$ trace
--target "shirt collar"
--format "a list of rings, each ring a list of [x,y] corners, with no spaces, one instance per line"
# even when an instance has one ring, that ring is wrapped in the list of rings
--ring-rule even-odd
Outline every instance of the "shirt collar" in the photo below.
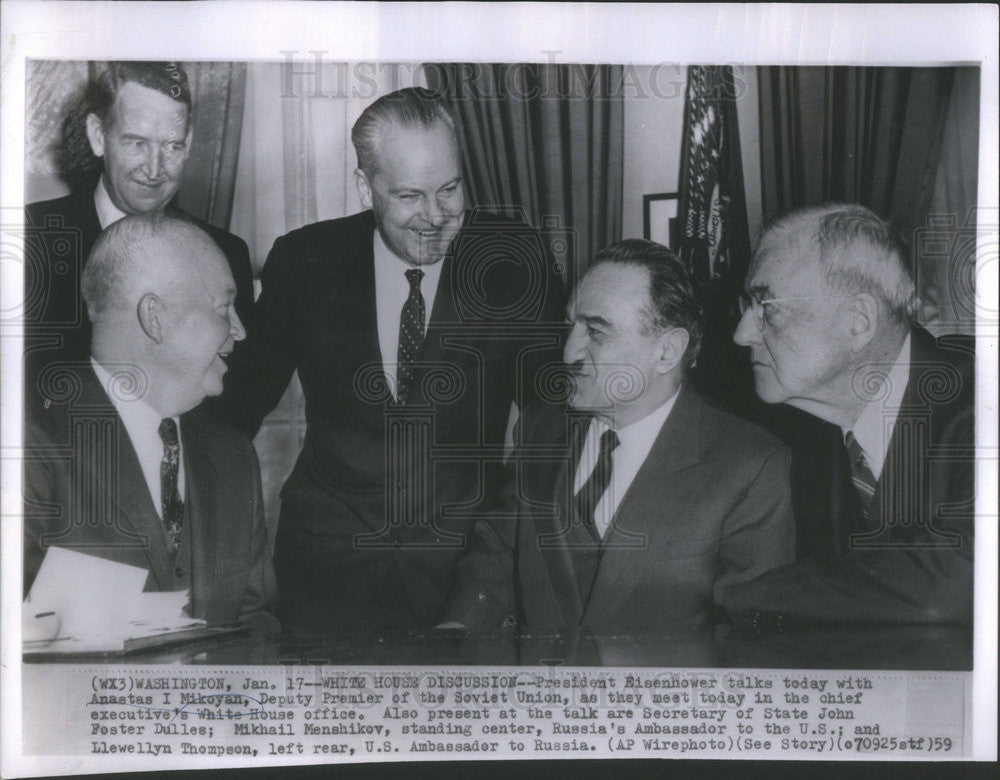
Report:
[[[376,227],[373,240],[373,249],[376,272],[385,276],[399,274],[400,278],[405,278],[405,271],[414,268],[419,268],[424,274],[423,279],[430,283],[426,287],[422,281],[422,289],[436,289],[437,282],[440,276],[444,258],[435,263],[418,266],[413,265],[398,257],[385,243]]]
[[[119,210],[112,201],[104,183],[104,179],[102,174],[95,190],[94,195],[95,208],[102,230],[126,216],[125,212]]]
[[[909,376],[911,340],[908,334],[897,358],[886,378],[886,396],[871,401],[866,405],[852,427],[841,429],[845,435],[850,429],[863,449],[870,468],[876,478],[880,475]]]
[[[116,381],[115,377],[102,365],[91,356],[91,365],[101,385],[109,399],[129,430],[135,430],[148,429],[157,430],[163,418],[153,407],[140,397],[128,392],[127,383]],[[179,425],[179,419],[175,416],[174,421]]]
[[[643,418],[616,430],[620,444],[630,449],[635,448],[641,448],[648,451],[651,447],[672,409],[679,394],[679,389],[667,400]],[[610,425],[600,418],[594,417],[592,426],[595,436],[600,437],[604,431],[610,429]]]

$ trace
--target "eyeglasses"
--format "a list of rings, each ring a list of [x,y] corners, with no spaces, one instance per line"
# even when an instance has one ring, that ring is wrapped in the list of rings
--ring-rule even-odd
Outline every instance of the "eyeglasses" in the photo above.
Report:
[[[739,297],[739,309],[741,318],[749,309],[752,313],[753,319],[759,331],[763,331],[765,325],[771,326],[768,305],[787,302],[850,297],[843,295],[832,296],[826,295],[765,299],[761,299],[743,290]]]

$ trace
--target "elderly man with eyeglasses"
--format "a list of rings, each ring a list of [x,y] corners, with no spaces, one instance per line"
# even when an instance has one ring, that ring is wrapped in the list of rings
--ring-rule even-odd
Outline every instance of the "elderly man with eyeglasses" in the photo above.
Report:
[[[735,341],[749,349],[757,395],[766,403],[784,403],[821,420],[815,437],[794,451],[792,482],[797,522],[823,525],[813,529],[824,551],[727,590],[722,602],[736,622],[749,619],[758,629],[800,622],[921,623],[970,623],[972,614],[974,465],[973,356],[936,339],[914,323],[915,291],[904,248],[887,223],[862,205],[828,204],[797,210],[777,220],[765,231],[748,273]]]

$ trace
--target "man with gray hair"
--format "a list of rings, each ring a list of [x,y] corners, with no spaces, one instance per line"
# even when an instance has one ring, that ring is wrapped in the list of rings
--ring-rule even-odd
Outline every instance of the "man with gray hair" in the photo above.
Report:
[[[384,96],[365,109],[351,132],[359,160],[354,180],[366,212],[312,224],[277,239],[264,266],[254,320],[259,329],[235,350],[220,411],[252,436],[280,399],[297,369],[306,401],[306,434],[295,468],[283,487],[275,556],[285,627],[295,631],[406,630],[435,626],[453,584],[456,563],[465,552],[476,506],[491,500],[500,479],[505,431],[511,408],[533,392],[536,367],[557,350],[562,317],[560,279],[538,232],[521,219],[480,209],[467,211],[459,144],[449,106],[431,90],[410,87]]]
[[[39,388],[28,388],[24,458],[24,588],[28,592],[49,547],[62,547],[148,570],[145,591],[190,590],[190,614],[214,624],[246,620],[260,626],[275,626],[265,611],[275,595],[275,582],[268,551],[257,457],[249,439],[197,408],[206,396],[221,394],[227,356],[245,333],[233,306],[237,290],[224,255],[205,232],[186,221],[157,214],[126,217],[107,228],[97,239],[82,277],[82,291],[93,326],[89,364],[51,367]]]
[[[813,538],[815,555],[801,556],[799,562],[727,591],[723,603],[736,620],[750,619],[757,628],[815,621],[886,623],[968,623],[972,615],[974,464],[973,355],[946,347],[914,323],[915,292],[904,249],[888,224],[866,208],[851,204],[827,204],[798,210],[779,219],[765,230],[748,272],[736,343],[749,347],[757,393],[764,402],[787,404],[822,421],[809,440],[794,447],[792,482],[799,536]]]

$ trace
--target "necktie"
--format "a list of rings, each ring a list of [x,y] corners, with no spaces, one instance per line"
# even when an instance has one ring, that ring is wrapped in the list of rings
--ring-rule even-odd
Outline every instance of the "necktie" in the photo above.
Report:
[[[183,504],[178,491],[178,482],[180,447],[177,426],[172,418],[164,418],[157,430],[165,447],[160,466],[162,518],[170,545],[170,553],[175,552],[179,544],[183,518]]]
[[[865,518],[868,517],[870,505],[875,491],[876,481],[868,463],[863,449],[851,430],[845,433],[845,444],[848,452],[852,481],[862,502]]]
[[[405,272],[410,285],[410,293],[401,310],[398,352],[397,357],[397,403],[405,404],[413,381],[416,368],[416,362],[422,348],[424,337],[425,305],[420,290],[420,283],[424,275],[423,271],[414,268]]]
[[[607,430],[601,435],[599,454],[594,468],[584,485],[580,489],[574,498],[574,503],[578,518],[588,529],[596,541],[600,542],[601,536],[596,527],[594,514],[597,506],[611,481],[613,466],[612,452],[620,444],[616,433],[612,430]]]

